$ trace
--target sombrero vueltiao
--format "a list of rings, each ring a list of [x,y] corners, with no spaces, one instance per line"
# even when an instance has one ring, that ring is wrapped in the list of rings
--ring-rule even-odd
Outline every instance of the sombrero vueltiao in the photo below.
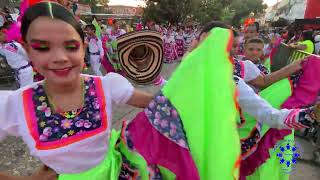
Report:
[[[125,72],[127,77],[133,81],[139,84],[150,84],[157,78],[161,71],[163,55],[163,43],[161,34],[155,31],[151,31],[141,31],[131,32],[123,35],[117,38],[117,42],[119,58],[120,63],[122,68]]]

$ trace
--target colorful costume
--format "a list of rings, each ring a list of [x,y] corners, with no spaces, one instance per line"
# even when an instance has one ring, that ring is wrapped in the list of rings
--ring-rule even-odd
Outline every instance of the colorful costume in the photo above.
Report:
[[[104,67],[107,73],[111,72],[115,72],[115,71],[111,63],[111,59],[109,55],[109,54],[113,52],[112,48],[109,46],[108,41],[108,35],[102,35],[102,40],[101,38],[102,44],[102,45],[104,52],[104,56],[102,61],[101,62],[101,63]]]
[[[117,46],[117,37],[118,37],[126,33],[124,30],[120,29],[116,30],[118,31],[112,31],[114,30],[110,29],[107,31],[108,37],[108,42],[106,46],[108,47],[106,48],[112,50],[110,53],[108,50],[108,55],[110,59],[109,60],[111,63],[113,67],[116,72],[120,72],[121,71],[121,67],[119,61]]]
[[[188,51],[191,45],[192,41],[196,38],[194,34],[191,32],[187,33],[186,33],[182,36],[184,36],[184,43],[185,41],[184,46],[184,50],[185,52]]]
[[[167,35],[165,36],[164,37],[163,43],[164,47],[164,62],[169,63],[173,63],[176,59],[178,55],[177,54],[176,46],[174,37],[171,34],[168,38],[168,35]]]
[[[103,59],[104,55],[104,49],[103,49],[101,40],[98,37],[94,36],[92,37],[87,37],[86,40],[88,43],[88,51],[90,60],[90,64],[95,74],[95,75],[102,76],[102,74],[100,70],[101,64],[101,60]]]
[[[60,174],[59,180],[88,179],[102,180],[107,179],[172,179],[176,176],[177,180],[217,179],[230,180],[238,177],[239,139],[236,129],[235,122],[236,111],[233,97],[235,93],[231,77],[232,67],[228,59],[229,53],[225,51],[232,40],[230,31],[225,29],[214,29],[209,37],[181,64],[168,82],[144,111],[139,113],[136,118],[127,125],[124,124],[121,134],[111,131],[112,114],[111,113],[112,101],[119,104],[126,103],[130,98],[133,92],[133,86],[125,79],[116,73],[110,73],[103,77],[81,75],[84,79],[83,85],[85,102],[83,108],[71,112],[59,113],[53,112],[42,82],[35,83],[23,89],[20,89],[9,94],[1,92],[0,111],[0,139],[4,138],[8,134],[21,136],[30,149],[31,154],[37,157],[45,164]],[[216,82],[220,84],[219,89],[213,87]],[[190,82],[198,85],[190,88]],[[205,60],[199,63],[198,58]],[[187,77],[190,81],[182,81]],[[181,88],[182,91],[177,91],[177,87]],[[213,47],[214,51],[210,51]],[[229,151],[225,151],[226,147]]]
[[[297,78],[293,81],[286,79],[278,82],[261,92],[260,95],[269,102],[276,108],[294,108],[307,107],[311,105],[316,101],[320,88],[319,77],[314,75],[320,68],[320,62],[318,58],[314,57],[310,57],[308,61],[303,66],[303,73],[298,76],[301,78]],[[260,132],[261,137],[257,147],[254,152],[249,155],[246,159],[242,161],[241,172],[241,179],[257,179],[261,180],[266,179],[272,179],[276,180],[283,179],[289,179],[289,175],[282,171],[282,167],[277,156],[277,151],[274,152],[270,151],[278,143],[289,141],[293,142],[294,138],[293,134],[291,130],[279,130],[263,126]],[[301,125],[293,125],[292,128],[297,128],[302,127]],[[251,119],[247,115],[246,120]]]
[[[179,35],[178,34],[175,38],[176,46],[178,57],[181,57],[179,58],[183,57],[185,51],[184,50],[184,37]]]
[[[19,87],[23,87],[33,83],[34,78],[33,75],[33,69],[30,63],[29,62],[27,55],[24,49],[20,43],[13,41],[12,42],[6,43],[2,45],[0,45],[0,54],[4,55],[5,56],[8,63],[15,73],[16,79],[19,85]]]

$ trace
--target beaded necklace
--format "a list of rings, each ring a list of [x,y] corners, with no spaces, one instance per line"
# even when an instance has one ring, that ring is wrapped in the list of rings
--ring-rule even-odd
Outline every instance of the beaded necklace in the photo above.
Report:
[[[81,79],[82,98],[82,107],[79,109],[67,112],[63,112],[58,106],[56,106],[50,95],[47,93],[45,94],[47,95],[49,104],[52,110],[52,112],[55,112],[59,114],[65,118],[70,119],[74,118],[80,114],[82,112],[84,104],[85,89],[84,85],[84,81],[85,80]],[[46,82],[44,82],[44,90],[47,92],[46,87]]]

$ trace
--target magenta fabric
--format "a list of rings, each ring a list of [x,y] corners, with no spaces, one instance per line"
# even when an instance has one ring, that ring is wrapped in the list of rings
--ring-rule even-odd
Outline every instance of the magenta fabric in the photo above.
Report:
[[[159,165],[168,169],[176,175],[176,180],[199,180],[200,178],[195,164],[192,158],[191,154],[187,149],[183,148],[170,140],[161,134],[151,125],[144,112],[140,112],[128,126],[127,131],[131,141],[132,141],[134,148],[140,155],[142,155],[149,165]]]
[[[282,106],[282,108],[297,108],[311,105],[315,102],[319,94],[320,90],[320,58],[319,58],[315,56],[310,56],[303,65],[303,72],[296,87],[295,88],[292,95]]]
[[[114,72],[115,72],[115,71],[112,65],[106,57],[104,57],[102,61],[101,62],[101,63],[106,71],[108,72],[106,73]]]
[[[303,72],[296,87],[293,91],[293,93],[283,104],[280,108],[285,108],[290,109],[299,108],[311,105],[315,102],[319,94],[320,90],[320,59],[314,56],[310,56],[303,65]],[[255,152],[246,159],[241,161],[240,174],[240,180],[245,180],[245,177],[253,174],[257,168],[265,162],[270,158],[269,150],[275,146],[277,142],[283,140],[285,136],[287,136],[293,132],[290,130],[279,130],[270,128],[260,141],[258,146]]]

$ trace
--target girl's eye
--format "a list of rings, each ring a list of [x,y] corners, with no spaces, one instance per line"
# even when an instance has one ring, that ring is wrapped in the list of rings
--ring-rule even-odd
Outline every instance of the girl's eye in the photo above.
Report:
[[[31,47],[35,50],[42,52],[48,51],[49,49],[49,48],[46,44],[36,43],[31,43]]]
[[[66,49],[71,51],[75,51],[79,49],[80,44],[78,43],[67,43],[65,46]]]

